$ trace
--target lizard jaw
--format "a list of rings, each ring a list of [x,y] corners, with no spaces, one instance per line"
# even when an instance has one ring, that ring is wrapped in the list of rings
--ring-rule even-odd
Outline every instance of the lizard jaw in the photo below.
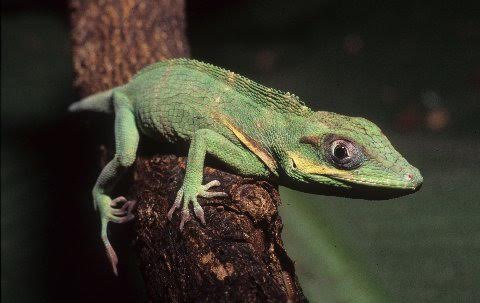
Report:
[[[371,187],[382,188],[396,190],[410,190],[414,192],[419,190],[421,187],[423,182],[423,178],[415,178],[411,177],[411,174],[407,174],[406,177],[410,181],[387,180],[389,179],[379,180],[370,180],[363,178],[350,178],[343,176],[331,176],[335,179],[341,181],[345,181],[352,184],[363,185]]]

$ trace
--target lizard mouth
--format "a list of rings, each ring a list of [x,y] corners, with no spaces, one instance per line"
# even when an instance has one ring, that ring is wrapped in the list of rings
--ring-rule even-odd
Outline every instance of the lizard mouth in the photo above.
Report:
[[[321,182],[305,182],[307,183],[300,182],[296,183],[294,188],[297,190],[309,193],[321,195],[342,197],[354,199],[377,200],[386,200],[404,196],[411,194],[419,190],[421,186],[421,183],[415,187],[402,185],[394,186],[390,183],[387,186],[387,182],[362,182],[357,179],[343,178],[331,177],[332,178],[343,184],[339,186],[328,185]]]
[[[332,176],[334,179],[347,182],[350,185],[357,185],[373,187],[378,188],[383,188],[395,190],[407,190],[416,191],[420,189],[422,183],[418,183],[400,181],[396,180],[379,180],[375,181],[358,178],[349,178],[341,176]]]
[[[361,199],[374,200],[385,200],[405,196],[417,192],[422,186],[422,180],[408,182],[395,180],[386,180],[372,181],[358,178],[358,179],[342,177],[331,177],[344,183],[348,187],[339,190],[338,196]]]
[[[312,182],[300,183],[296,184],[295,188],[305,192],[329,196],[335,196],[355,199],[376,200],[386,200],[404,196],[411,194],[419,190],[422,184],[421,175],[417,181],[408,183],[404,181],[395,181],[386,179],[373,181],[343,176],[330,175],[331,180],[336,180],[342,184],[340,186],[334,186],[325,184],[323,179],[321,183],[313,177]]]

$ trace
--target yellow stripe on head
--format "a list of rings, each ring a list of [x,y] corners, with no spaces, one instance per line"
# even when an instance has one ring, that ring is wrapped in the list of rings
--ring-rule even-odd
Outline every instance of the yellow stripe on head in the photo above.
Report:
[[[351,174],[347,171],[312,162],[310,159],[305,158],[305,157],[294,152],[288,152],[288,155],[296,165],[298,170],[304,173],[309,174],[323,175],[327,176],[344,177],[351,176]]]

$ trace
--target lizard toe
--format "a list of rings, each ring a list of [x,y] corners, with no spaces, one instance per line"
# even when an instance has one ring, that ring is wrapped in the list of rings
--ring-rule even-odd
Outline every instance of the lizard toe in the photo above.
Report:
[[[203,208],[197,203],[195,204],[194,205],[194,211],[195,215],[200,221],[204,226],[206,224],[204,212]]]
[[[221,184],[220,181],[216,180],[213,180],[204,185],[202,185],[202,190],[205,191],[209,190],[212,187],[216,187],[220,185]]]
[[[181,213],[181,218],[180,227],[179,227],[181,231],[183,230],[184,226],[184,224],[190,221],[191,217],[188,208],[184,209],[183,209]]]
[[[167,217],[170,222],[172,219],[173,214],[175,211],[175,210],[179,208],[183,197],[183,188],[179,188],[181,189],[177,192],[177,195],[173,205],[172,206],[169,210],[167,214]]]
[[[131,213],[136,204],[136,200],[128,200],[130,201],[126,201],[124,204],[120,209],[120,210],[125,211],[128,213]]]
[[[204,192],[199,195],[200,196],[206,198],[223,197],[229,196],[228,195],[228,194],[224,192]]]
[[[114,206],[116,206],[120,203],[126,203],[127,201],[126,197],[120,196],[114,199],[110,202],[110,206],[116,207]]]
[[[135,218],[136,217],[132,214],[128,214],[124,216],[112,216],[108,219],[112,222],[121,224],[124,223],[128,222]]]

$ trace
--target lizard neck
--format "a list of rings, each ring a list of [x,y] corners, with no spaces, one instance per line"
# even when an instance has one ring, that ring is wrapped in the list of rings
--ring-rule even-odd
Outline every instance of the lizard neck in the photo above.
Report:
[[[288,171],[291,167],[292,163],[289,155],[293,152],[297,152],[302,149],[301,138],[310,132],[316,132],[318,131],[315,126],[311,124],[310,115],[302,116],[291,114],[287,115],[282,115],[282,123],[278,124],[273,131],[266,133],[267,138],[263,142],[270,142],[269,147],[271,152],[274,157],[279,169],[279,177],[282,179],[288,178]]]

